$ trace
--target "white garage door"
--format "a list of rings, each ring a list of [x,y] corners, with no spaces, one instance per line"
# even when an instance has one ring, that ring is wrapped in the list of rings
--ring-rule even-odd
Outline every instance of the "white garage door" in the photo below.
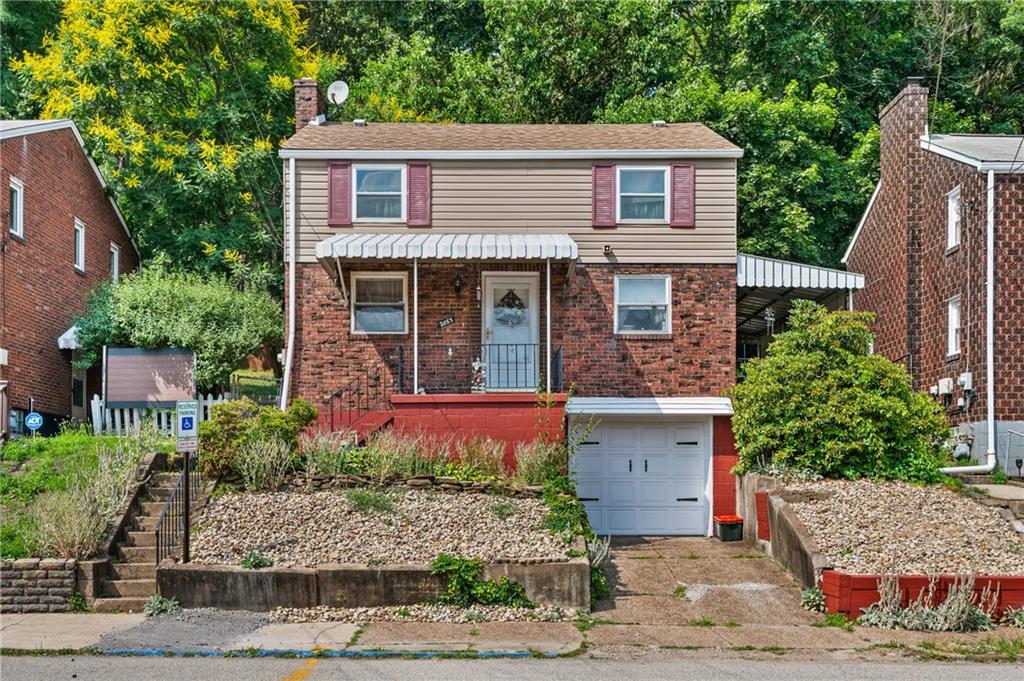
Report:
[[[576,454],[575,467],[577,492],[586,507],[591,525],[599,535],[707,535],[709,503],[707,494],[709,470],[707,420],[683,421],[668,416],[645,420],[604,417]]]

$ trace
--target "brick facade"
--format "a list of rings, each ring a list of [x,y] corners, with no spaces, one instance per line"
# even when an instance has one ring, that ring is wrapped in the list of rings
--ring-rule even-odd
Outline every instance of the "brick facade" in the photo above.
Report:
[[[566,288],[567,265],[552,267],[552,348],[563,348],[565,385],[581,396],[654,397],[717,396],[733,384],[735,376],[735,266],[677,265],[579,266]],[[325,407],[328,397],[398,346],[404,351],[403,381],[408,390],[412,380],[412,335],[357,336],[349,333],[350,320],[340,287],[319,264],[297,266],[297,324],[292,393]],[[540,343],[543,352],[545,320],[545,292],[543,265],[488,264],[473,263],[445,264],[430,263],[419,267],[420,382],[430,393],[445,392],[443,385],[468,381],[469,368],[481,342],[481,303],[475,293],[483,271],[531,271],[539,273]],[[614,274],[671,273],[673,294],[671,338],[615,336],[613,332]],[[410,271],[410,326],[412,285],[410,265],[368,263],[363,271]],[[465,283],[461,295],[456,296],[452,280],[458,273]],[[437,322],[451,315],[455,322],[441,329]]]
[[[0,368],[0,379],[10,381],[11,409],[28,409],[28,397],[34,397],[36,410],[47,416],[46,430],[54,428],[56,419],[71,414],[71,352],[58,350],[57,339],[84,310],[88,293],[110,277],[110,244],[119,245],[119,270],[123,274],[138,267],[138,257],[86,155],[71,129],[59,129],[0,140],[0,186],[0,213],[3,217],[0,247],[0,346],[9,350],[9,364]],[[9,233],[10,198],[8,188],[12,174],[24,183],[24,240]],[[85,274],[74,269],[74,218],[85,222]],[[98,372],[89,372],[86,395],[99,391]]]
[[[978,423],[986,419],[986,290],[986,174],[967,164],[921,149],[919,142],[927,130],[928,90],[911,82],[881,113],[881,189],[848,259],[848,269],[866,274],[866,288],[855,296],[855,308],[875,312],[876,351],[895,360],[905,361],[911,369],[916,390],[927,390],[942,378],[956,378],[963,372],[972,372],[974,391],[969,408],[959,409],[955,401],[965,393],[957,385],[946,409],[952,424]],[[996,284],[995,299],[996,419],[1002,421],[1024,421],[1024,270],[1021,266],[1024,244],[1024,176],[996,173]],[[959,185],[961,193],[961,244],[947,251],[947,194]],[[947,358],[947,302],[958,294],[961,299],[961,353]]]

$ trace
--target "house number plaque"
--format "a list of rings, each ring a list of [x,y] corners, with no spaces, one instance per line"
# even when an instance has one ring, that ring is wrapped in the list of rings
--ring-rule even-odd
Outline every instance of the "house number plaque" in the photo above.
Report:
[[[438,321],[437,325],[439,329],[443,329],[455,323],[455,317],[452,315],[450,315]]]

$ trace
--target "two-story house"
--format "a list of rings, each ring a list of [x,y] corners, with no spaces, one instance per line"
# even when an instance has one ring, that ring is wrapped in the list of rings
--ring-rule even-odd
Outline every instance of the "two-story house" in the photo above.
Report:
[[[104,178],[85,150],[81,135],[71,120],[0,120],[0,209],[4,221],[0,239],[0,388],[4,394],[3,425],[15,433],[24,433],[24,418],[30,407],[45,417],[40,434],[56,432],[59,422],[70,417],[84,421],[87,416],[86,395],[100,391],[100,369],[86,371],[72,367],[77,345],[70,326],[76,316],[84,312],[88,294],[101,283],[137,268],[139,256],[116,204],[107,194]]]
[[[928,90],[914,77],[880,113],[880,178],[843,261],[866,276],[866,287],[857,296],[857,308],[875,312],[876,351],[909,366],[916,389],[930,391],[946,410],[952,424],[959,427],[966,447],[981,464],[969,467],[980,472],[998,466],[1016,475],[1016,459],[1024,457],[1024,190],[1024,136],[953,134],[933,134],[928,127]]]
[[[820,298],[860,286],[845,274],[737,255],[736,166],[743,151],[702,124],[591,125],[393,124],[325,121],[322,97],[314,80],[296,82],[296,134],[284,144],[287,338],[283,402],[298,395],[316,403],[326,427],[369,430],[385,424],[398,429],[492,436],[511,442],[534,439],[539,427],[562,428],[564,418],[597,424],[581,448],[576,467],[578,491],[600,533],[707,534],[713,513],[731,513],[735,507],[730,400],[722,394],[736,381],[737,323],[756,338],[765,332],[764,313],[801,293]],[[555,406],[539,409],[537,393],[549,394]],[[738,282],[747,312],[737,319]]]

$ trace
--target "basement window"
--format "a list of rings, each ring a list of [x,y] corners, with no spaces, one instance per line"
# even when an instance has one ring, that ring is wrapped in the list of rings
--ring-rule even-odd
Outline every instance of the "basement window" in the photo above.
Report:
[[[947,356],[951,356],[958,355],[961,350],[961,300],[960,296],[955,296],[948,301],[947,329]]]
[[[961,213],[962,206],[961,201],[961,188],[958,186],[947,194],[947,249],[951,249],[960,245],[962,232],[961,225],[962,220]]]
[[[351,279],[351,332],[358,334],[407,334],[407,321],[408,277],[407,273],[353,273]]]
[[[671,277],[667,275],[616,275],[614,284],[615,312],[614,333],[619,334],[671,334]]]

